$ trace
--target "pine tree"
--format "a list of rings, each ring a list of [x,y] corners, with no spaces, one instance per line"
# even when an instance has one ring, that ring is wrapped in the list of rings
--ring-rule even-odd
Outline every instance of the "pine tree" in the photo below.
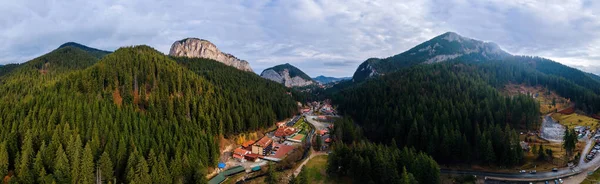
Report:
[[[269,164],[269,167],[267,171],[267,175],[264,180],[265,183],[270,184],[277,184],[278,182],[278,175],[275,170],[275,165],[273,164]]]
[[[100,172],[100,176],[102,181],[111,181],[113,177],[113,167],[111,159],[108,153],[105,150],[101,156],[99,161],[98,162],[98,168]]]
[[[57,183],[71,183],[70,170],[69,160],[68,159],[66,154],[63,148],[60,144],[57,150],[55,163],[53,171],[54,175],[56,179]]]
[[[76,183],[94,183],[95,181],[94,160],[93,155],[90,144],[86,144],[85,148],[84,148],[81,160],[81,166],[79,167],[80,171],[80,175],[78,178],[78,182]]]
[[[67,155],[68,153],[71,169],[71,175],[70,175],[72,183],[75,184],[79,181],[81,161],[81,156],[82,148],[83,148],[81,139],[79,135],[78,134],[73,137],[72,136],[67,147]]]
[[[7,148],[7,144],[6,141],[3,141],[0,145],[0,177],[4,178],[8,173],[9,161],[9,156]]]
[[[30,168],[31,168],[33,157],[34,152],[33,147],[33,139],[32,134],[29,130],[25,135],[25,137],[23,141],[23,148],[21,152],[21,156],[20,161],[18,167],[16,171],[20,182],[23,183],[34,183],[35,179],[32,172]]]

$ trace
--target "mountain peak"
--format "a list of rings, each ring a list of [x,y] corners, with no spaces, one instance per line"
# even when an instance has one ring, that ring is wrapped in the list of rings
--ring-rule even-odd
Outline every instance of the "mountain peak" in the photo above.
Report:
[[[490,42],[486,42],[462,36],[454,32],[446,32],[397,55],[383,59],[371,58],[361,64],[352,78],[356,81],[361,81],[367,78],[395,71],[401,68],[408,67],[418,64],[428,64],[454,60],[471,61],[475,62],[500,59],[511,55],[501,49],[497,44]]]
[[[261,77],[283,84],[287,87],[299,87],[311,85],[315,83],[315,81],[302,71],[296,67],[288,63],[283,64],[279,65],[266,69],[261,73]]]
[[[170,56],[186,57],[195,58],[202,58],[215,60],[224,64],[230,66],[234,67],[240,70],[252,72],[252,69],[247,61],[239,59],[232,55],[227,53],[222,52],[211,42],[207,40],[196,38],[186,38],[173,43],[169,53]]]

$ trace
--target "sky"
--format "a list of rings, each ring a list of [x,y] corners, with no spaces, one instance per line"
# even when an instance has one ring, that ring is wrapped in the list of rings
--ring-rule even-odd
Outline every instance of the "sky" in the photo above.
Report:
[[[0,64],[25,62],[49,52],[66,42],[72,41],[96,48],[112,51],[124,46],[147,45],[167,54],[173,42],[190,37],[202,38],[211,41],[222,51],[248,61],[255,72],[260,73],[263,69],[280,64],[289,63],[299,68],[312,77],[322,75],[339,77],[352,76],[359,64],[369,58],[385,58],[405,51],[440,34],[451,31],[467,37],[496,43],[509,53],[521,55],[542,56],[585,71],[600,74],[600,2],[591,0],[366,0],[151,0],[0,0]]]

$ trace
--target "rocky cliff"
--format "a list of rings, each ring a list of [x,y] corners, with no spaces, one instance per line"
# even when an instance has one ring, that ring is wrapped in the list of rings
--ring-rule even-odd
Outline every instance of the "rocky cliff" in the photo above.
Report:
[[[311,85],[317,83],[313,79],[297,68],[289,64],[285,64],[281,65],[277,65],[277,66],[265,69],[261,74],[261,77],[283,84],[287,87],[301,87]]]
[[[236,68],[243,71],[253,72],[253,71],[248,62],[244,60],[241,60],[233,56],[233,55],[221,52],[214,44],[206,40],[195,38],[187,38],[187,39],[176,41],[172,46],[169,53],[170,56],[178,56],[196,58],[201,58],[212,59]]]

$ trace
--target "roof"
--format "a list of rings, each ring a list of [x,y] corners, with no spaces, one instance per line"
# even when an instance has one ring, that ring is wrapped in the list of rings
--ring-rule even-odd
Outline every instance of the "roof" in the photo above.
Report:
[[[327,133],[329,132],[326,130],[320,130],[317,132],[321,135],[323,135]]]
[[[274,136],[279,137],[289,136],[295,133],[296,132],[294,128],[288,127],[283,127],[279,128],[275,131]]]
[[[245,171],[244,167],[240,166],[236,166],[236,167],[231,168],[223,172],[224,175],[227,176],[228,176],[239,173],[240,172]]]
[[[255,142],[253,140],[250,140],[245,142],[241,145],[244,147],[248,147],[250,146]]]
[[[331,138],[328,138],[324,141],[327,143],[331,142]]]
[[[210,180],[209,181],[208,183],[211,184],[219,184],[225,180],[226,179],[224,175],[222,174],[224,173],[220,173],[218,174]]]
[[[234,155],[238,154],[236,155],[240,155],[244,156],[242,155],[249,154],[247,153],[251,151],[249,151],[241,148],[237,148],[233,151]]]
[[[222,162],[221,161],[218,165],[219,168],[225,168],[226,166],[226,164]]]
[[[272,139],[269,138],[265,136],[262,138],[254,144],[254,145],[262,147],[266,147],[272,143]]]
[[[242,159],[245,157],[243,155],[235,154],[232,156],[235,158]]]

